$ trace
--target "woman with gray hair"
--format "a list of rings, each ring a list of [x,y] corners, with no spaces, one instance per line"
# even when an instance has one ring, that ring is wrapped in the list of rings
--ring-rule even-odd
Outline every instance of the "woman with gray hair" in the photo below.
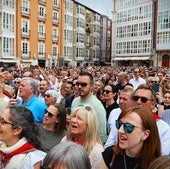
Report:
[[[48,169],[50,166],[50,169],[62,168],[67,169],[91,169],[90,161],[86,152],[86,151],[83,146],[77,144],[72,142],[67,141],[59,144],[52,149],[50,151],[45,158],[43,162],[43,166],[41,166],[41,169]]]
[[[37,149],[40,149],[40,143],[38,139],[39,133],[32,114],[31,111],[24,107],[13,105],[15,106],[11,106],[4,110],[0,118],[0,142],[1,140],[0,148],[1,164],[3,164],[5,169],[39,169],[41,161],[43,160],[46,154],[46,153]]]

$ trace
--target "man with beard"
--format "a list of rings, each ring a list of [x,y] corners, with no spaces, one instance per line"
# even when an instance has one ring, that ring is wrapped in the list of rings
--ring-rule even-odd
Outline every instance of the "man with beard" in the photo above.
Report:
[[[85,104],[91,105],[94,109],[96,111],[98,120],[100,136],[102,142],[105,143],[106,139],[106,112],[101,102],[93,95],[91,91],[93,86],[93,79],[90,73],[88,72],[80,72],[76,85],[77,85],[79,97],[76,97],[73,101],[71,107],[71,112],[73,112],[75,108],[81,105],[87,105]]]

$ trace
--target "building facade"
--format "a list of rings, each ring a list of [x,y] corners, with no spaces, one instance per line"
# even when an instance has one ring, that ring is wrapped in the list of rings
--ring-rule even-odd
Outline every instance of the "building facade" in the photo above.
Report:
[[[2,0],[0,3],[0,21],[1,25],[0,30],[0,63],[11,65],[14,65],[22,60],[25,65],[36,65],[52,67],[57,65],[61,66],[66,65],[80,66],[99,65],[106,63],[110,63],[111,57],[111,20],[106,16],[101,15],[101,14],[74,0],[40,0],[36,1],[28,0],[22,0],[18,1],[12,0]]]
[[[159,66],[170,66],[169,50],[170,51],[170,23],[169,19],[170,14],[170,10],[168,5],[170,5],[170,1],[166,0],[122,0],[113,0],[113,30],[112,28],[113,33],[112,40],[113,38],[112,45],[112,64],[125,65],[131,65],[135,66],[142,65],[150,66],[148,65]]]

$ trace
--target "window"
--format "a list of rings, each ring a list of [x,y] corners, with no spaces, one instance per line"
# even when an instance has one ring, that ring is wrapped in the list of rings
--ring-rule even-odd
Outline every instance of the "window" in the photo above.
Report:
[[[53,12],[53,21],[58,22],[58,13],[57,12]]]
[[[27,42],[22,42],[22,56],[24,57],[28,57],[29,55],[29,43]]]
[[[76,48],[76,57],[83,57],[83,48]]]
[[[9,57],[14,57],[14,38],[3,37],[3,52],[4,56],[8,57],[11,56]]]
[[[22,2],[22,12],[30,13],[29,12],[29,2],[24,0]]]
[[[58,29],[57,28],[53,28],[52,37],[53,35],[53,40],[58,40]]]
[[[39,43],[38,46],[38,53],[40,57],[45,57],[45,52],[44,54],[45,48],[43,43]]]
[[[53,46],[52,49],[53,56],[57,57],[58,55],[58,46]]]
[[[45,30],[45,25],[43,24],[39,24],[38,32],[39,36],[39,37],[44,38],[45,38],[45,32],[44,34]]]
[[[58,6],[58,0],[53,0],[53,4],[54,6]]]
[[[22,33],[29,33],[29,22],[27,20],[23,20],[22,23]]]
[[[39,17],[41,18],[45,18],[45,8],[41,6],[39,8]]]

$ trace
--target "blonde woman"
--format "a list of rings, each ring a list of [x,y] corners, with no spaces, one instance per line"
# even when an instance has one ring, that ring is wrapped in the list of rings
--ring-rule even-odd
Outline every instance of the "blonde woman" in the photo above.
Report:
[[[103,148],[99,135],[99,130],[97,122],[97,117],[96,113],[92,107],[88,105],[83,105],[85,106],[81,106],[77,107],[71,115],[69,127],[68,128],[67,135],[62,141],[66,140],[68,141],[72,141],[76,143],[84,146],[86,150],[89,155],[89,158],[91,163],[92,169],[98,169],[99,167],[100,162],[102,158],[101,152],[103,152]]]

